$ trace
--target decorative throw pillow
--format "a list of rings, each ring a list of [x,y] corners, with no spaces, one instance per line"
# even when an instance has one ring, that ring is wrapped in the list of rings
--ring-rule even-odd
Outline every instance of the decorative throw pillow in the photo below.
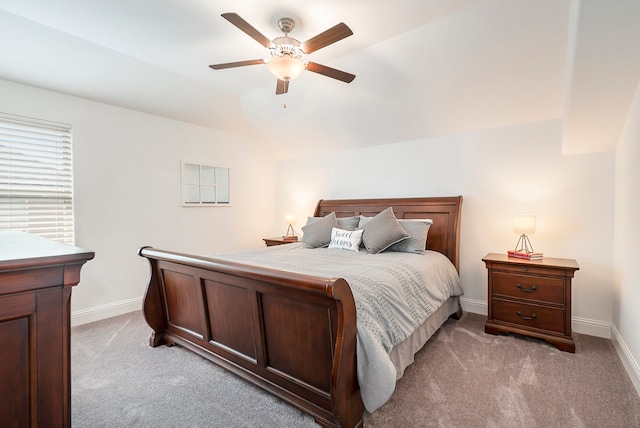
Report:
[[[362,239],[367,251],[372,254],[376,254],[401,241],[409,238],[410,235],[402,228],[395,216],[391,207],[389,207],[365,223],[361,228],[364,231]]]
[[[410,236],[409,238],[392,245],[386,250],[390,251],[403,252],[420,254],[424,253],[426,246],[428,232],[430,227],[433,223],[431,219],[400,219],[399,222],[402,227]]]
[[[355,251],[359,251],[360,243],[362,238],[363,230],[346,230],[333,227],[331,234],[331,240],[328,248],[342,249],[346,250]]]
[[[317,218],[317,220],[310,220],[313,218],[309,218],[307,224],[302,227],[303,233],[302,241],[308,248],[315,248],[327,246],[331,240],[331,232],[333,227],[338,227],[338,223],[335,214],[333,212],[322,218]]]

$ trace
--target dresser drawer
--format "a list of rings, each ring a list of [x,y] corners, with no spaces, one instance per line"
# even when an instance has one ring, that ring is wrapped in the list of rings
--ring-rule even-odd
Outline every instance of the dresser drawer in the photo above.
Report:
[[[565,310],[503,300],[499,299],[493,299],[493,320],[511,323],[530,328],[532,328],[564,334],[565,330],[564,320],[565,314]]]
[[[564,279],[544,277],[532,275],[523,275],[501,272],[495,272],[492,274],[493,290],[493,295],[501,295],[542,302],[565,305],[565,284]]]

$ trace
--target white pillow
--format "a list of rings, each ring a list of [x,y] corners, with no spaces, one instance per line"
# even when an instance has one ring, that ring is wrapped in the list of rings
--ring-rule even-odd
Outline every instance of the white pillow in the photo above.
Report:
[[[332,248],[348,250],[353,251],[359,251],[360,243],[362,239],[363,230],[357,230],[353,231],[341,229],[333,227],[331,234],[331,240],[329,244],[328,248]]]

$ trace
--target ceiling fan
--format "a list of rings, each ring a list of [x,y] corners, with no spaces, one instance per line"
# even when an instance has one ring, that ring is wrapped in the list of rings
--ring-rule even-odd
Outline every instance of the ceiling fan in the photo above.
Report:
[[[258,59],[218,64],[208,66],[216,70],[252,65],[267,64],[268,69],[277,77],[276,95],[288,93],[289,82],[298,76],[302,71],[306,70],[349,83],[357,76],[352,74],[310,61],[302,61],[304,56],[354,34],[345,23],[340,23],[302,43],[296,39],[288,36],[296,24],[291,18],[283,18],[279,20],[278,24],[284,35],[270,40],[262,34],[236,13],[225,13],[221,16],[268,49],[272,58],[270,60]]]

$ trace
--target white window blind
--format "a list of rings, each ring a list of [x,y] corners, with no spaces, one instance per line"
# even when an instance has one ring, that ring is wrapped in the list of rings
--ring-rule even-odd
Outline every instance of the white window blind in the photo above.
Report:
[[[74,233],[72,187],[71,127],[67,125],[43,121],[0,113],[0,229],[17,229],[68,244],[74,244]]]

